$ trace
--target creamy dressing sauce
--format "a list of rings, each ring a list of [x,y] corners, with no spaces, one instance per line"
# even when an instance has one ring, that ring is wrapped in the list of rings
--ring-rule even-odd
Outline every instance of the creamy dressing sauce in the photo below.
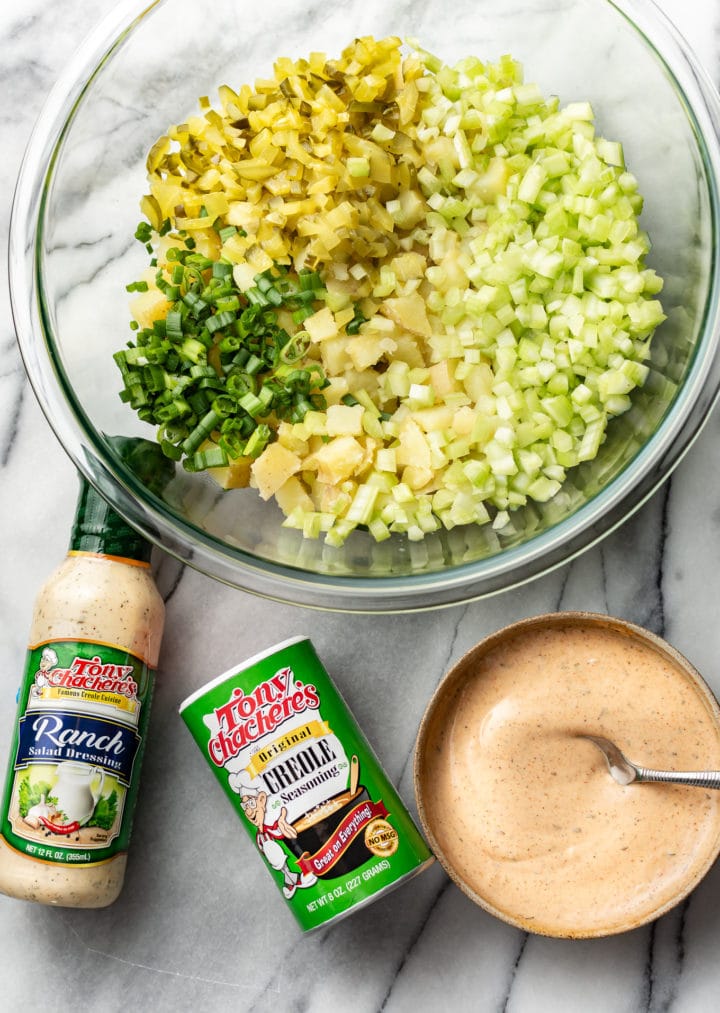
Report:
[[[590,624],[528,628],[475,660],[460,688],[431,725],[424,754],[428,759],[423,785],[425,814],[442,853],[464,882],[496,910],[535,932],[590,936],[634,927],[697,882],[715,856],[720,838],[720,792],[690,787],[646,784],[622,787],[610,778],[604,758],[592,744],[575,736],[582,731],[608,736],[632,759],[648,767],[671,769],[720,769],[720,732],[706,697],[672,660],[625,632]]]
[[[31,646],[49,639],[86,639],[123,648],[144,659],[152,669],[157,665],[164,620],[164,604],[155,584],[149,567],[93,555],[70,554],[45,584],[37,599],[29,638]],[[18,898],[65,906],[102,907],[116,899],[122,887],[127,854],[121,853],[101,864],[85,867],[70,867],[29,858],[11,849],[0,836],[0,891]]]

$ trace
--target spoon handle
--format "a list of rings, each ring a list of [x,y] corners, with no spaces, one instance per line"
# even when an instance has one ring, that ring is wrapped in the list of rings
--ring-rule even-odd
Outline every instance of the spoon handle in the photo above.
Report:
[[[720,789],[720,771],[673,771],[653,770],[635,765],[637,773],[636,781],[643,782],[659,782],[681,784],[693,786]]]

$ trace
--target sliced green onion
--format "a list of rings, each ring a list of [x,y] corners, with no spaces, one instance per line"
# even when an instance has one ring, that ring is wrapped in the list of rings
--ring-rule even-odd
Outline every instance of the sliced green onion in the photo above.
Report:
[[[225,467],[228,463],[228,458],[227,454],[223,448],[219,446],[214,446],[203,451],[197,452],[191,457],[192,466],[190,470],[195,471],[199,471],[215,467]]]
[[[183,442],[182,447],[183,452],[187,455],[193,454],[203,441],[209,438],[213,430],[217,428],[220,418],[216,412],[211,409],[203,418],[200,422],[190,434]]]

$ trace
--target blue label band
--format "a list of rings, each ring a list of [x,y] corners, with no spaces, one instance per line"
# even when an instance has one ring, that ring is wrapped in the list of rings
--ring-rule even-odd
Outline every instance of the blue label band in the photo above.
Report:
[[[81,762],[101,767],[127,786],[130,781],[134,761],[141,739],[133,729],[99,718],[53,710],[48,712],[34,711],[22,717],[19,722],[19,737],[15,765],[16,769],[32,763],[55,762],[70,760]]]

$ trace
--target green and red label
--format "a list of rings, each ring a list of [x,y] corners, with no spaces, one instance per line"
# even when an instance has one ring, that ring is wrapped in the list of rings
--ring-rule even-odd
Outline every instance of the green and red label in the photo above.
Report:
[[[11,749],[11,760],[0,817],[0,831],[7,844],[28,857],[59,864],[86,866],[106,861],[128,847],[143,745],[149,716],[153,674],[143,660],[115,646],[82,641],[50,640],[29,648],[25,674],[19,694],[17,719]]]
[[[181,705],[181,714],[303,929],[313,929],[376,897],[432,861],[431,853],[307,639],[295,638],[267,651],[205,686]]]

